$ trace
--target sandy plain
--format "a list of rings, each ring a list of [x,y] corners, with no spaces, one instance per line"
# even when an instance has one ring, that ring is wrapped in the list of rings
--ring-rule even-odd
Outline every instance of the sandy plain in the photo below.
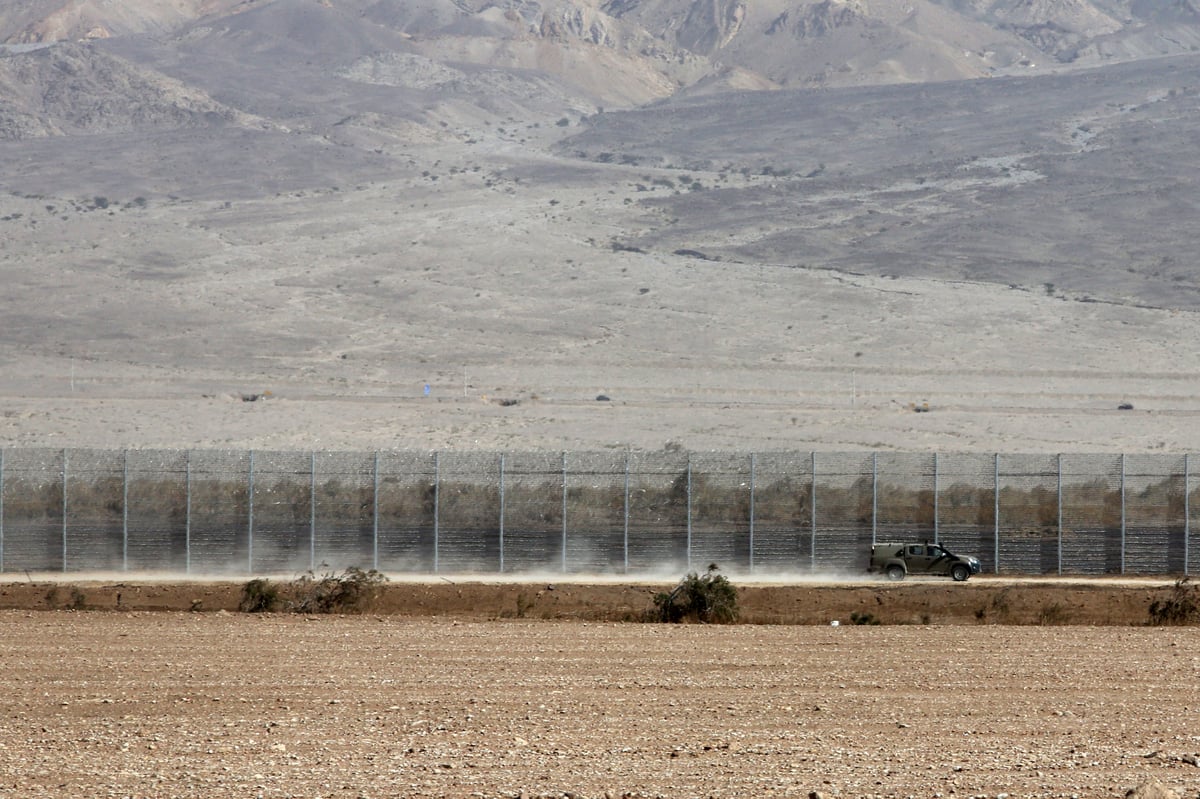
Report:
[[[1155,780],[1188,797],[1200,793],[1195,681],[1200,669],[1196,628],[949,626],[668,626],[597,622],[432,620],[391,616],[308,617],[283,614],[0,611],[3,646],[0,795],[61,797],[716,796],[1076,797],[1122,796],[1132,786]]]
[[[376,98],[307,60],[320,49],[301,47],[302,59],[265,72],[228,54],[148,59],[263,123],[207,130],[121,130],[48,141],[6,142],[0,150],[0,447],[305,449],[635,449],[1189,452],[1200,448],[1200,343],[1188,257],[1193,248],[1190,166],[1172,142],[1192,143],[1190,74],[1143,77],[1063,119],[1052,102],[1024,103],[1024,130],[972,147],[1030,180],[997,174],[955,182],[961,167],[916,134],[920,158],[888,146],[869,150],[902,173],[847,172],[827,207],[809,183],[683,166],[688,149],[638,167],[569,158],[554,146],[584,129],[580,107],[515,115],[447,101],[413,125],[379,117]],[[237,585],[130,586],[121,579],[73,587],[21,581],[0,590],[0,796],[214,797],[551,796],[1117,796],[1145,780],[1161,780],[1185,796],[1199,795],[1196,628],[1138,628],[1152,587],[1122,591],[1122,608],[1010,586],[1006,605],[985,580],[892,602],[888,626],[827,625],[836,606],[804,592],[746,601],[762,624],[726,628],[646,626],[587,616],[588,608],[632,613],[647,603],[647,586],[617,589],[492,586],[401,594],[398,603],[424,612],[345,617],[236,614]],[[657,183],[683,174],[762,204],[748,229]],[[783,239],[785,255],[719,263],[673,252],[699,233],[726,246]],[[1179,290],[1181,302],[1153,304],[1106,284],[1125,267]],[[871,271],[804,255],[807,237],[842,254],[876,241]],[[1040,195],[1046,161],[1062,161],[1099,182],[1067,181]],[[899,264],[896,232],[948,217]],[[804,135],[854,161],[868,148],[845,147],[816,121]],[[925,252],[981,278],[920,276]],[[1144,232],[1143,246],[1110,246],[1112,219]],[[872,586],[835,609],[885,614]],[[988,223],[1002,258],[974,258],[970,252]],[[1065,198],[1125,208],[1058,215]],[[770,159],[816,159],[786,139]],[[1121,195],[1122,175],[1145,176],[1146,194]],[[612,245],[658,235],[663,243],[637,252]],[[509,618],[533,596],[535,620]],[[1039,626],[1049,608],[1073,626]],[[1092,268],[1105,249],[1118,269]],[[914,103],[898,129],[929,110]],[[1002,606],[1024,615],[996,625]],[[955,225],[963,206],[982,214]]]
[[[622,201],[594,188],[569,193],[560,185],[520,187],[517,198],[471,185],[461,172],[431,189],[419,180],[294,201],[286,211],[223,210],[221,203],[158,208],[119,223],[77,220],[69,234],[40,227],[28,239],[19,232],[0,245],[22,276],[1,299],[7,319],[0,376],[0,443],[18,447],[309,449],[658,449],[671,444],[694,450],[861,450],[1028,452],[1180,452],[1200,449],[1195,359],[1200,347],[1194,312],[1070,300],[999,285],[768,266],[740,267],[673,257],[604,251],[587,242]],[[74,269],[46,303],[48,287],[28,277],[63,270],[64,253],[47,253],[39,242],[74,236],[105,254],[88,269]],[[147,248],[197,246],[197,235],[213,250],[189,273],[135,274]],[[442,203],[437,211],[395,219],[379,210],[398,193]],[[319,232],[298,235],[293,226],[316,217],[340,232],[325,252]],[[551,211],[551,200],[584,205],[573,221]],[[373,252],[349,265],[337,255],[349,247]],[[197,233],[196,215],[224,228],[219,234]],[[483,229],[505,231],[503,248],[493,247]],[[406,251],[397,262],[386,251],[402,240]],[[143,226],[146,239],[130,240],[130,224]]]
[[[133,130],[0,143],[0,445],[14,447],[309,449],[496,449],[887,450],[1018,452],[1185,452],[1200,449],[1200,339],[1190,258],[1190,173],[1178,154],[1191,143],[1193,59],[1071,83],[1016,83],[939,85],[883,94],[755,95],[735,99],[759,128],[730,131],[718,101],[591,115],[576,109],[467,112],[452,105],[431,110],[421,129],[360,114],[394,96],[347,80],[333,68],[255,60],[245,67],[287,82],[295,119],[276,107],[280,85],[258,87],[239,70],[114,43],[123,58],[177,69],[249,113],[280,115],[269,125]],[[801,177],[817,157],[829,160],[828,175]],[[792,169],[790,178],[760,172],[763,160]],[[845,125],[876,114],[894,125]]]

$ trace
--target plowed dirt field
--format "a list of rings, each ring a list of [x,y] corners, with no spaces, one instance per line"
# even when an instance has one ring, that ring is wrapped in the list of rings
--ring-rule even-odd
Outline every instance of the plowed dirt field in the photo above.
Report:
[[[514,593],[496,599],[495,586],[476,586],[495,604],[484,612],[448,611],[437,616],[379,611],[362,615],[242,614],[219,608],[226,585],[58,585],[54,600],[73,598],[97,608],[106,590],[121,591],[121,610],[17,609],[18,583],[0,586],[0,783],[0,797],[312,797],[765,796],[1070,797],[1121,796],[1132,786],[1158,780],[1185,797],[1200,796],[1200,627],[1150,627],[1110,614],[1112,626],[1066,623],[1082,611],[1071,595],[1040,596],[1061,608],[1040,624],[996,623],[997,608],[977,619],[986,592],[1008,590],[1009,614],[1019,613],[1021,587],[982,580],[963,586],[939,584],[835,588],[887,614],[889,605],[915,607],[953,588],[966,609],[952,618],[931,604],[932,618],[883,625],[821,624],[669,625],[590,620],[543,611],[546,594],[569,595],[583,586],[506,586],[526,594],[520,619]],[[200,612],[132,610],[133,599],[153,592],[200,601]],[[769,601],[743,590],[755,614]],[[645,586],[610,586],[642,600]]]

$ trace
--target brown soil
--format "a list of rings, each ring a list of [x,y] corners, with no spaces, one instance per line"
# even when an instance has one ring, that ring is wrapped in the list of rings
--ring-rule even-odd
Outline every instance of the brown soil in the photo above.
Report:
[[[1069,580],[980,577],[961,585],[942,579],[912,580],[894,584],[883,581],[739,585],[738,593],[743,623],[801,625],[863,622],[889,624],[1134,625],[1147,623],[1150,604],[1170,596],[1173,583],[1168,580]],[[472,578],[443,578],[433,582],[388,582],[375,600],[360,609],[381,615],[475,619],[521,618],[547,620],[638,621],[653,607],[654,594],[671,588],[674,583],[626,582],[493,582]],[[0,584],[0,608],[153,611],[238,611],[246,582],[169,582],[125,577],[111,580],[29,579]],[[289,580],[275,581],[286,589]]]
[[[1129,787],[1157,780],[1186,798],[1199,793],[1196,675],[1200,672],[1200,628],[907,625],[892,626],[670,625],[573,621],[438,619],[399,616],[0,610],[0,697],[0,796],[25,797],[766,797],[1000,797],[1122,796]],[[838,595],[895,598],[911,595],[991,596],[991,586],[847,588]],[[166,604],[179,587],[125,585],[121,601]],[[480,585],[460,589],[507,613],[515,591]],[[215,604],[235,595],[232,586],[193,586],[192,595]],[[421,587],[425,602],[460,588]],[[582,597],[592,589],[555,587],[557,597]],[[612,590],[641,601],[645,588]]]

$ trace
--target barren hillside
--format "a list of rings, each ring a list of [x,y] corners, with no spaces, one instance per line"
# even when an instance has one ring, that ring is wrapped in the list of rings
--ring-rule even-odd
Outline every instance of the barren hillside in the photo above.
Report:
[[[240,4],[5,4],[0,16],[0,306],[0,445],[17,446],[352,448],[936,448],[1039,451],[1185,449],[1199,446],[1197,278],[1192,267],[1199,62],[1189,52],[1197,27],[1193,6],[1109,2],[715,3],[506,3],[266,0]]]
[[[751,4],[736,0],[554,0],[548,3],[369,0],[189,0],[183,3],[154,0],[115,4],[53,0],[27,0],[0,8],[0,41],[12,45],[143,35],[174,36],[202,25],[226,30],[251,28],[311,48],[313,54],[340,52],[367,37],[402,33],[415,51],[437,60],[550,72],[609,105],[628,105],[663,96],[730,69],[748,72],[768,86],[834,86],[961,79],[1016,72],[1030,74],[1067,65],[1090,65],[1187,53],[1200,46],[1200,13],[1191,2],[1158,4],[1121,0],[875,0],[767,1]]]

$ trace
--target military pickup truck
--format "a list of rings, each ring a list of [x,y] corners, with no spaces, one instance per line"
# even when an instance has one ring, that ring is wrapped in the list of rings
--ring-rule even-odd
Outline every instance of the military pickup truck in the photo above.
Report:
[[[981,568],[979,560],[974,557],[963,557],[954,554],[940,544],[920,543],[876,543],[872,548],[868,573],[884,573],[888,579],[895,581],[903,580],[908,574],[949,576],[956,581],[966,581],[971,575],[980,573]]]

